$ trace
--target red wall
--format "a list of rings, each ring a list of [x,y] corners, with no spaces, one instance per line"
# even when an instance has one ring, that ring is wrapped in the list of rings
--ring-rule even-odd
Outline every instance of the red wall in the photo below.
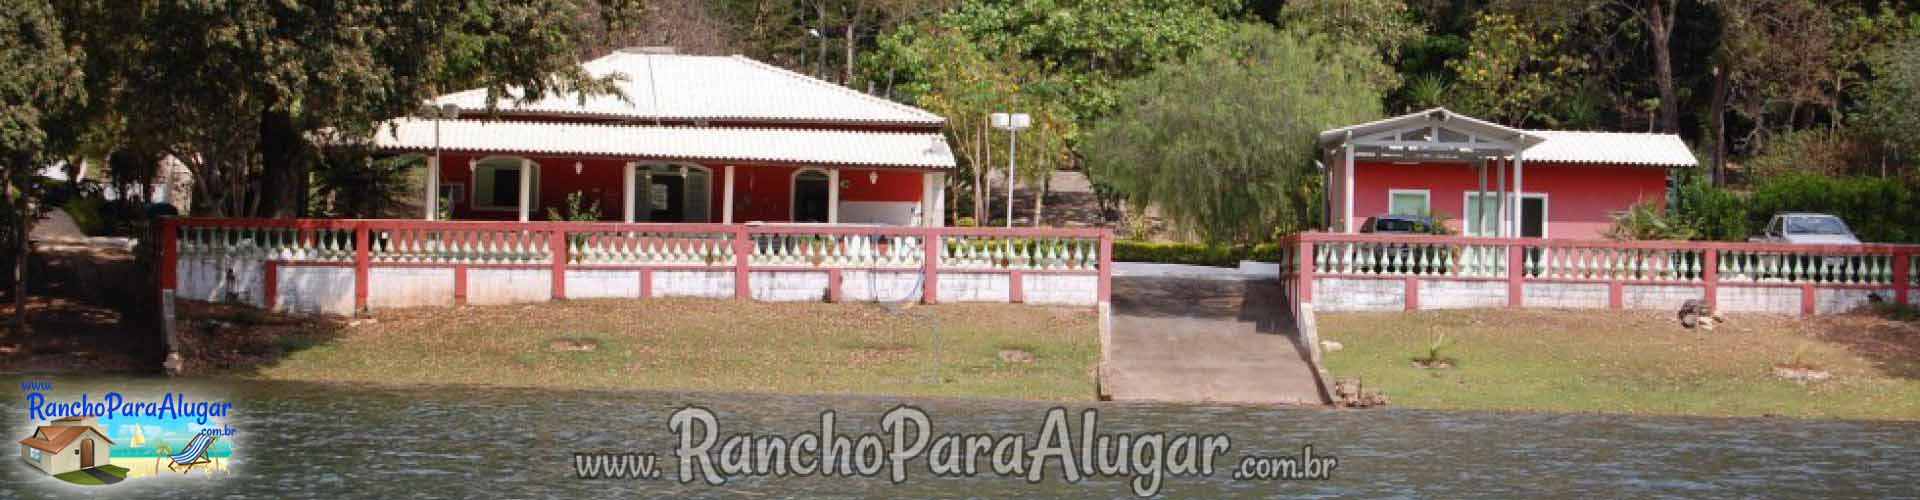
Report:
[[[1524,175],[1524,192],[1547,194],[1547,236],[1554,238],[1592,238],[1601,236],[1612,220],[1611,215],[1645,199],[1657,203],[1665,198],[1667,169],[1659,167],[1526,163]],[[1390,189],[1429,189],[1431,209],[1454,220],[1449,224],[1459,231],[1465,212],[1465,193],[1478,189],[1478,175],[1471,165],[1463,163],[1431,163],[1405,164],[1360,161],[1355,172],[1354,207],[1356,223],[1388,211]],[[1495,190],[1499,185],[1496,167],[1490,163],[1487,190]],[[1507,168],[1507,187],[1512,189],[1513,168]]]
[[[620,221],[623,216],[623,167],[628,160],[588,159],[578,160],[582,165],[581,173],[575,174],[573,167],[576,159],[535,157],[541,167],[538,202],[530,216],[532,220],[547,220],[547,207],[564,211],[566,195],[578,191],[585,192],[590,199],[600,201],[601,220]],[[792,176],[799,167],[737,164],[735,172],[735,221],[789,221]],[[921,171],[896,169],[843,169],[840,173],[844,186],[840,194],[841,201],[885,201],[920,202],[923,176]],[[454,219],[459,220],[516,220],[517,211],[476,211],[471,208],[472,185],[468,162],[492,155],[443,154],[442,183],[459,183],[467,191],[462,201],[454,205]],[[710,214],[715,223],[722,217],[724,166],[719,164],[700,164],[713,170]],[[868,179],[871,172],[879,172],[877,183]]]

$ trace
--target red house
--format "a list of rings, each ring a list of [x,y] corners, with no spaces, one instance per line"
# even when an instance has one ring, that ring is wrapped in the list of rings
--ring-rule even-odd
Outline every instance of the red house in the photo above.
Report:
[[[1641,201],[1664,201],[1673,169],[1696,167],[1696,160],[1680,137],[1670,134],[1545,131],[1514,129],[1437,108],[1406,115],[1325,131],[1317,137],[1327,171],[1328,231],[1354,233],[1370,217],[1386,214],[1429,215],[1445,219],[1453,229],[1467,235],[1548,238],[1592,238],[1601,236],[1616,214]]]
[[[665,48],[625,49],[583,64],[593,76],[618,75],[620,95],[553,95],[526,103],[504,95],[490,111],[485,88],[439,96],[432,104],[455,112],[439,118],[400,118],[383,125],[374,142],[383,152],[422,155],[429,164],[424,219],[437,219],[441,203],[449,203],[453,220],[547,220],[547,209],[565,210],[567,196],[577,193],[600,207],[602,220],[633,222],[805,222],[940,226],[945,173],[955,162],[942,133],[943,117],[742,57],[678,55]]]

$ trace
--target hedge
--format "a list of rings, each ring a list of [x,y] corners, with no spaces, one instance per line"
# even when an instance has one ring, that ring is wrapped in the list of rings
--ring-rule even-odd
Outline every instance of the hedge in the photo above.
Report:
[[[1121,262],[1143,262],[1198,265],[1222,267],[1237,267],[1242,260],[1250,260],[1266,262],[1277,262],[1279,253],[1279,245],[1271,243],[1245,247],[1214,246],[1196,243],[1169,243],[1128,240],[1116,240],[1113,244],[1113,260]]]

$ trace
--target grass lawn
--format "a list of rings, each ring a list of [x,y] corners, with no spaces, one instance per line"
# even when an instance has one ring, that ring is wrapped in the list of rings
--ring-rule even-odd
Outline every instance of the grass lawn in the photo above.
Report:
[[[99,485],[108,484],[81,470],[77,470],[55,475],[54,477],[74,484],[87,485]],[[129,471],[125,468],[113,465],[103,465],[96,468],[96,469],[118,478],[124,479]]]
[[[1054,308],[1009,305],[963,304],[912,307],[896,312],[871,304],[774,303],[697,299],[575,300],[548,304],[378,311],[373,322],[350,326],[332,322],[285,318],[239,318],[254,324],[299,324],[300,328],[246,328],[247,335],[218,334],[207,338],[240,339],[255,346],[208,346],[207,352],[274,351],[272,358],[256,363],[230,363],[221,373],[263,379],[398,384],[472,384],[512,386],[977,397],[1054,400],[1089,400],[1095,397],[1094,376],[1099,350],[1094,311],[1089,308]],[[1026,350],[1034,361],[1003,362],[1001,350]],[[598,345],[591,351],[566,351],[560,338]],[[940,383],[933,382],[936,327]]]
[[[1358,377],[1368,387],[1384,391],[1396,406],[1442,409],[1525,410],[1726,416],[1775,415],[1805,417],[1920,420],[1920,325],[1860,314],[1803,321],[1788,317],[1732,315],[1729,322],[1710,332],[1681,329],[1669,313],[1624,311],[1468,310],[1409,313],[1330,313],[1319,315],[1320,338],[1344,343],[1342,351],[1326,353],[1325,365],[1337,378]],[[1774,366],[1798,362],[1832,373],[1827,381],[1800,383],[1775,376]],[[1441,356],[1454,358],[1453,369],[1415,368],[1412,358],[1426,356],[1430,344],[1444,334]]]

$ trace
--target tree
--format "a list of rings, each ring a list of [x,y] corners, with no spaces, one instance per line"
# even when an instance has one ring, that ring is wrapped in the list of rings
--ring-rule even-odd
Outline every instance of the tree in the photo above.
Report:
[[[1228,39],[1204,48],[1183,62],[1166,65],[1122,87],[1118,112],[1099,123],[1089,137],[1088,168],[1109,181],[1137,207],[1155,205],[1177,223],[1214,243],[1252,243],[1306,228],[1314,213],[1318,181],[1311,166],[1316,156],[1315,137],[1319,131],[1379,117],[1385,89],[1370,78],[1383,65],[1374,49],[1338,42],[1326,35],[1249,24],[1239,26]]]
[[[0,167],[5,169],[0,175],[0,194],[4,195],[6,235],[0,236],[8,245],[14,312],[11,327],[16,332],[25,332],[27,322],[26,297],[27,268],[31,229],[46,207],[38,203],[43,191],[37,173],[74,146],[71,140],[51,132],[65,128],[85,96],[81,89],[69,83],[82,77],[78,54],[65,44],[60,23],[46,0],[0,0],[0,67],[8,68],[0,73]]]
[[[1512,14],[1488,13],[1478,17],[1467,56],[1447,63],[1460,78],[1454,89],[1459,96],[1455,102],[1466,113],[1494,121],[1516,125],[1555,121],[1548,111],[1556,98],[1572,94],[1568,81],[1577,81],[1588,66],[1586,61],[1563,50],[1559,45],[1564,39],[1564,34],[1525,24]]]
[[[1867,85],[1863,105],[1864,124],[1885,152],[1881,158],[1882,174],[1885,175],[1886,156],[1893,156],[1895,161],[1913,164],[1920,159],[1920,138],[1915,135],[1920,129],[1920,38],[1912,38],[1877,52],[1872,59],[1874,80]]]
[[[1296,0],[1285,3],[1280,15],[1280,24],[1285,27],[1296,28],[1346,41],[1376,50],[1384,62],[1390,65],[1397,63],[1401,55],[1401,49],[1424,37],[1424,27],[1415,22],[1404,0]],[[1389,87],[1398,85],[1399,76],[1388,67],[1379,78]]]

